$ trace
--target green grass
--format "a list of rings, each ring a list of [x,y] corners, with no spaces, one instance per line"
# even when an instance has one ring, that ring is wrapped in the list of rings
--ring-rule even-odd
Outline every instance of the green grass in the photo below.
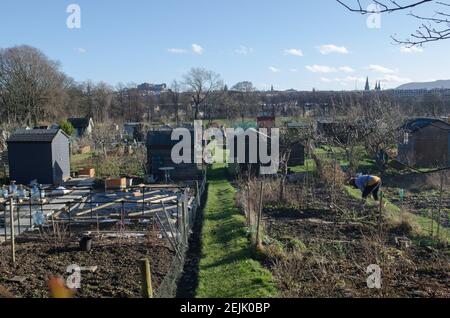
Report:
[[[235,204],[235,190],[226,177],[226,169],[224,165],[216,165],[209,170],[208,193],[207,201],[204,210],[204,222],[202,236],[202,258],[199,265],[199,284],[196,294],[198,298],[250,298],[273,297],[277,294],[271,273],[262,267],[260,263],[252,258],[253,252],[251,248],[244,217],[240,213]]]
[[[418,226],[417,233],[413,233],[418,237],[422,237],[428,233],[432,222],[431,218],[419,215],[414,214],[409,212],[405,212],[406,215],[411,218],[414,224]],[[386,197],[383,198],[384,206],[384,212],[387,217],[394,220],[400,218],[402,213],[400,208],[396,205],[389,201],[390,200]],[[440,231],[440,236],[443,241],[450,243],[450,229],[445,227],[441,226]],[[345,187],[347,193],[352,197],[359,200],[361,199],[361,193],[359,189],[355,189],[349,186]],[[371,206],[375,206],[379,204],[378,202],[369,199],[367,204]],[[433,221],[433,226],[436,232],[437,222]]]
[[[90,153],[80,154],[75,154],[71,156],[71,163],[72,171],[77,171],[82,168],[86,168],[85,167],[84,165],[92,158],[94,154],[93,152],[88,152]]]
[[[315,162],[313,159],[306,159],[304,165],[291,166],[289,167],[292,171],[294,173],[304,173],[308,171],[311,172],[315,172],[317,169]]]

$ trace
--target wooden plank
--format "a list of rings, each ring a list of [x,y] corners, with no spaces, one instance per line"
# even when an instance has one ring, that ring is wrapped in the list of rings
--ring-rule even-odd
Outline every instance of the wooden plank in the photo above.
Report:
[[[14,276],[14,277],[8,280],[8,281],[12,282],[23,283],[26,279],[26,277],[20,276]]]

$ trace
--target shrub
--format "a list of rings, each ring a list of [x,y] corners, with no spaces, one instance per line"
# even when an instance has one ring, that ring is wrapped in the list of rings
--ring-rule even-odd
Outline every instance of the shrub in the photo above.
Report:
[[[67,135],[72,136],[74,134],[75,130],[75,129],[71,123],[69,121],[65,120],[61,122],[60,121],[59,127],[60,125],[60,129],[64,131]]]

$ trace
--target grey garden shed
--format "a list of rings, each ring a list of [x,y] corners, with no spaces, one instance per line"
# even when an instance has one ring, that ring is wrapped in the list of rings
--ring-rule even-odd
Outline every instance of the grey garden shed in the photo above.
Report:
[[[68,135],[61,130],[55,129],[35,129],[31,130],[18,130],[7,140],[10,177],[11,180],[15,180],[18,184],[28,184],[35,179],[41,184],[61,185],[66,180],[70,177],[70,140]]]

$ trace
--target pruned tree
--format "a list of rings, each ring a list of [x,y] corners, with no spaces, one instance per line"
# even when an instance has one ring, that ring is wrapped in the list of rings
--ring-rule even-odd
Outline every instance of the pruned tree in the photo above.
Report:
[[[407,14],[415,19],[419,20],[420,24],[415,32],[411,33],[410,36],[403,40],[399,39],[395,36],[392,37],[396,43],[410,47],[415,46],[420,46],[426,43],[450,39],[450,4],[443,1],[431,0],[410,0],[401,2],[393,0],[376,0],[368,1],[364,4],[361,0],[335,0],[340,4],[350,11],[362,14],[374,14],[391,13],[399,11],[405,11],[410,10]],[[430,15],[415,14],[412,10],[418,7],[424,7],[433,8],[434,14]],[[370,4],[375,4],[376,8],[367,6]]]
[[[221,79],[219,74],[213,72],[202,68],[192,68],[188,73],[183,76],[183,84],[186,86],[187,90],[191,96],[192,101],[194,110],[194,119],[199,119],[200,107],[205,104],[214,92],[223,89],[224,85]]]
[[[403,116],[398,105],[375,96],[371,98],[367,97],[365,101],[358,101],[346,106],[345,117],[338,115],[342,114],[340,109],[334,110],[337,112],[330,123],[326,124],[328,129],[317,136],[317,140],[322,143],[330,145],[330,151],[334,152],[333,146],[342,149],[346,160],[349,164],[348,171],[351,175],[356,172],[365,153],[376,160],[380,154],[388,151],[397,142],[399,134],[399,128],[403,120]],[[333,156],[337,156],[336,152]],[[380,161],[380,168],[382,168]]]
[[[113,126],[109,123],[97,123],[94,127],[92,134],[92,139],[96,148],[100,148],[105,158],[108,156],[108,149],[115,140],[116,138],[115,134],[111,133],[111,126]]]

